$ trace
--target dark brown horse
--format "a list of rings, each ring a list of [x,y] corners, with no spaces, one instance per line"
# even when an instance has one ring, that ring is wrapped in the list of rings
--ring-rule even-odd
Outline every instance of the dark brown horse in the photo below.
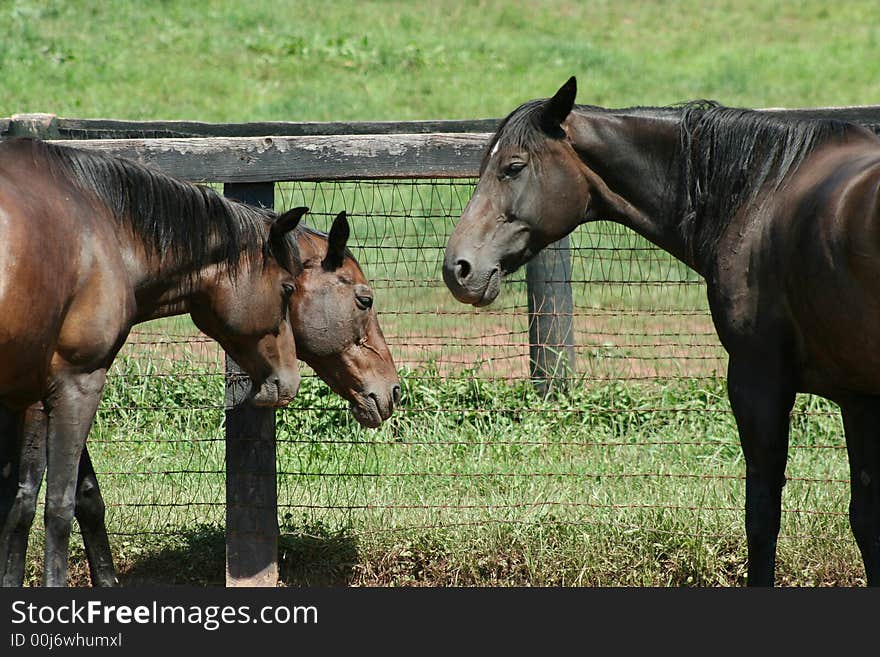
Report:
[[[375,428],[390,416],[400,400],[400,384],[395,365],[382,333],[373,304],[373,292],[359,265],[346,247],[350,231],[344,211],[335,218],[329,236],[301,225],[289,234],[290,247],[302,257],[302,268],[295,281],[295,290],[287,304],[299,358],[309,364],[331,388],[350,402],[352,414],[363,426]],[[105,524],[105,507],[87,448],[83,449],[81,460],[75,512],[85,546],[92,583],[96,586],[114,586],[117,580]],[[28,435],[29,455],[40,453],[39,435]],[[16,572],[23,572],[24,563],[16,564]],[[40,467],[40,462],[27,467]]]
[[[797,391],[819,394],[841,405],[851,472],[850,524],[863,557],[868,585],[880,585],[880,139],[864,127],[830,120],[801,120],[782,114],[727,108],[700,101],[677,107],[616,110],[574,105],[576,85],[573,77],[550,99],[527,102],[507,116],[489,145],[478,184],[448,243],[443,268],[444,281],[458,300],[475,305],[489,304],[498,294],[501,277],[519,267],[538,251],[588,221],[607,219],[627,225],[704,276],[714,325],[729,356],[728,389],[746,463],[746,525],[749,585],[772,585],[788,446],[789,416]]]
[[[223,346],[253,379],[253,403],[273,406],[286,405],[297,392],[299,379],[293,335],[286,310],[301,265],[283,235],[297,224],[305,207],[280,216],[226,200],[208,188],[182,182],[122,159],[29,140],[0,142],[0,399],[4,432],[0,437],[0,576],[3,584],[17,584],[44,469],[46,476],[44,584],[52,587],[66,584],[69,533],[73,516],[80,458],[103,388],[107,369],[136,322],[188,312],[197,326]]]

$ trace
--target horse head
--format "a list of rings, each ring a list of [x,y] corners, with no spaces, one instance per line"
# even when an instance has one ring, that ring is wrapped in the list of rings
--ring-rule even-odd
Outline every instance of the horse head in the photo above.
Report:
[[[573,76],[551,99],[526,102],[505,119],[490,142],[481,166],[479,181],[446,246],[442,276],[450,291],[460,302],[481,306],[489,305],[498,295],[502,277],[516,270],[547,245],[564,237],[583,221],[591,192],[581,164],[561,125],[572,110],[576,93],[576,82]]]
[[[299,358],[305,361],[332,389],[350,402],[350,410],[359,423],[367,427],[377,427],[392,414],[395,405],[399,404],[401,391],[396,368],[377,319],[372,289],[357,262],[346,248],[350,232],[346,213],[342,211],[335,219],[327,237],[311,231],[297,231],[298,246],[303,258],[303,270],[296,280],[296,289],[290,300],[290,315]]]
[[[295,342],[287,307],[296,287],[296,276],[302,271],[298,254],[284,237],[295,227],[309,208],[299,207],[285,212],[270,224],[265,245],[259,261],[244,255],[234,274],[216,276],[192,302],[191,315],[194,322],[202,331],[219,342],[224,349],[244,370],[252,380],[251,402],[258,406],[278,407],[287,405],[296,394],[300,383]]]

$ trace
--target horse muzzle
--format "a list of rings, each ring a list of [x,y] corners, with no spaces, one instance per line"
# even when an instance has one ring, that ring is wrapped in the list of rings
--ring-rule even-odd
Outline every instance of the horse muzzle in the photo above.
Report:
[[[267,378],[253,394],[250,399],[251,404],[258,407],[278,408],[287,406],[297,394],[300,382],[300,377],[297,372],[296,374],[283,377],[273,376]]]
[[[401,389],[399,385],[394,385],[387,393],[367,392],[355,395],[354,399],[350,402],[349,409],[355,419],[363,426],[367,428],[377,428],[393,414],[394,408],[400,404],[401,396]]]
[[[452,256],[448,253],[443,265],[443,279],[448,289],[459,302],[480,307],[489,305],[496,299],[500,291],[502,274],[499,264],[488,270],[477,270],[468,258]]]

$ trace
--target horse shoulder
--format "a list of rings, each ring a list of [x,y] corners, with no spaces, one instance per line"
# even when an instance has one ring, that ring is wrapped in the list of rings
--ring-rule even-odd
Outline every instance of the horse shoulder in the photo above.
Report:
[[[768,309],[785,328],[786,343],[806,391],[828,393],[835,390],[878,390],[880,359],[873,355],[880,353],[880,244],[878,202],[880,190],[880,147],[869,143],[833,148],[806,162],[803,170],[778,197],[774,205],[771,238],[766,244],[768,276],[775,283],[757,291],[769,300]]]
[[[848,287],[860,279],[872,285],[879,280],[880,270],[880,143],[834,148],[808,162],[804,172],[796,178],[778,204],[777,222],[780,241],[787,245],[782,254],[788,270],[799,274],[820,273],[823,281],[843,280]]]
[[[81,251],[76,286],[71,295],[59,332],[56,352],[63,362],[87,367],[109,363],[122,345],[130,330],[136,308],[134,291],[128,276],[123,255],[111,234],[93,235],[90,242],[80,241],[77,245]]]
[[[842,189],[837,207],[837,215],[841,218],[835,224],[847,233],[843,237],[850,253],[861,255],[857,260],[864,264],[864,256],[868,256],[874,265],[880,265],[880,196],[880,145],[875,153],[864,158],[861,168]]]

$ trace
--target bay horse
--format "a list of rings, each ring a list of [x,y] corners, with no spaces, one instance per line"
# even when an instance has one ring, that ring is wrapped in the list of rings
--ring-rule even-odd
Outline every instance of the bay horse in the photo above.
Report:
[[[327,236],[302,224],[289,234],[288,241],[294,241],[301,258],[302,270],[296,279],[296,290],[290,299],[289,312],[299,358],[308,364],[331,389],[348,401],[351,414],[363,427],[375,428],[390,417],[401,396],[401,387],[394,362],[380,326],[374,306],[374,293],[358,262],[346,247],[350,234],[350,228],[345,211],[336,216]]]
[[[602,219],[628,226],[693,269],[705,279],[713,324],[729,356],[728,393],[746,463],[745,525],[748,549],[747,584],[772,586],[789,436],[789,416],[797,391],[816,394],[836,402],[842,411],[850,469],[850,524],[862,556],[868,585],[880,585],[880,139],[864,126],[833,120],[804,120],[778,113],[732,108],[701,100],[666,108],[609,109],[575,105],[576,81],[572,76],[552,98],[527,101],[506,117],[492,138],[481,165],[479,181],[446,246],[443,268],[444,283],[459,301],[483,307],[499,293],[501,277],[517,269],[538,251],[587,222]]]
[[[318,232],[301,223],[287,235],[288,247],[299,253],[302,267],[295,280],[295,289],[288,302],[288,312],[299,358],[305,362],[337,393],[350,402],[350,412],[363,427],[374,428],[389,418],[400,401],[401,389],[396,367],[381,330],[373,303],[374,294],[360,266],[346,246],[350,233],[346,212],[341,212],[335,218],[329,234]],[[105,523],[105,506],[86,444],[81,457],[75,505],[75,516],[79,524],[87,557],[92,584],[96,586],[114,586],[118,583]],[[27,455],[39,454],[44,447],[37,444],[42,436],[30,434]],[[15,572],[24,572],[24,553],[19,553]],[[36,462],[25,467],[38,468],[41,464]]]
[[[302,263],[285,238],[307,209],[297,208],[281,215],[227,200],[209,188],[180,181],[128,160],[30,139],[15,139],[0,143],[0,413],[0,583],[16,585],[21,579],[19,554],[24,554],[44,469],[46,476],[44,585],[63,586],[67,583],[68,542],[74,510],[80,458],[104,385],[107,370],[135,323],[187,312],[203,332],[219,342],[253,380],[252,403],[276,407],[289,403],[300,385],[295,345],[286,307]]]

